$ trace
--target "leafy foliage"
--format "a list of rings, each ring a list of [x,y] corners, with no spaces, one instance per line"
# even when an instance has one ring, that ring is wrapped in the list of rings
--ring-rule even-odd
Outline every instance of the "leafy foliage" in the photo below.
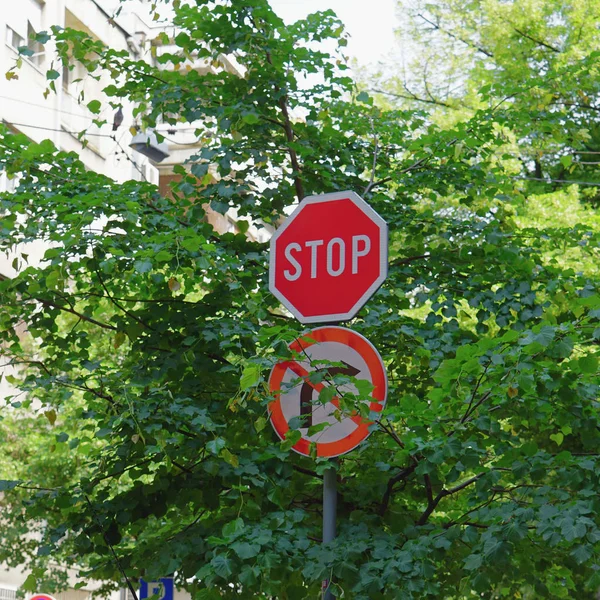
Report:
[[[495,107],[502,112],[507,111],[506,130],[508,144],[504,151],[513,157],[516,175],[538,183],[536,187],[554,189],[572,180],[595,186],[588,190],[596,199],[598,152],[598,91],[596,87],[600,38],[595,24],[600,16],[598,3],[591,0],[529,0],[525,2],[506,2],[502,0],[477,0],[467,4],[457,0],[438,0],[434,2],[414,1],[399,4],[403,17],[399,35],[413,64],[409,70],[387,65],[370,85],[395,102],[424,105],[434,108],[439,122],[448,123],[467,118],[485,107]]]
[[[23,367],[12,381],[26,394],[9,399],[0,433],[11,445],[11,456],[3,457],[1,559],[16,565],[26,559],[34,568],[30,586],[53,573],[50,558],[79,563],[84,574],[116,587],[128,578],[174,575],[197,598],[315,598],[323,579],[333,575],[337,595],[349,598],[587,597],[599,586],[598,344],[600,339],[599,219],[575,186],[542,195],[515,181],[505,133],[541,113],[521,105],[481,107],[465,118],[440,128],[427,112],[377,107],[366,92],[358,93],[340,58],[324,51],[317,41],[344,41],[342,24],[328,11],[286,27],[263,0],[214,3],[197,0],[194,6],[176,3],[177,51],[160,59],[180,66],[190,56],[222,62],[222,54],[236,53],[244,76],[223,70],[202,77],[186,69],[158,70],[90,39],[82,32],[53,30],[59,53],[75,55],[94,76],[106,71],[119,78],[105,90],[112,98],[131,97],[149,126],[161,118],[202,122],[197,133],[206,142],[165,199],[149,184],[131,181],[121,185],[85,169],[79,157],[1,130],[0,165],[20,178],[15,194],[1,196],[1,250],[36,239],[49,244],[42,265],[30,267],[21,255],[19,276],[0,280],[0,333],[8,362]],[[284,207],[308,194],[355,189],[390,223],[390,272],[387,282],[350,325],[377,345],[387,365],[390,387],[387,409],[366,444],[337,462],[340,489],[339,536],[328,547],[320,544],[321,477],[329,462],[292,455],[268,427],[266,375],[302,328],[280,309],[267,287],[267,247],[238,234],[217,234],[205,220],[205,204],[224,212],[230,205],[257,222],[277,224]],[[550,89],[556,78],[540,74],[535,84]],[[576,62],[581,69],[593,68],[594,53]],[[550,134],[560,136],[553,115],[545,115]]]

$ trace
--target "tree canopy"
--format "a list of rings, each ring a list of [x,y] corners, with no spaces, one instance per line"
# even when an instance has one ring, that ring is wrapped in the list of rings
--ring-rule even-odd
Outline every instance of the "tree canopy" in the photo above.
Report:
[[[478,0],[468,3],[452,0],[430,2],[407,0],[399,3],[403,23],[397,33],[405,51],[401,64],[395,62],[385,65],[370,87],[398,100],[433,107],[449,121],[466,118],[484,107],[509,107],[513,146],[507,149],[524,165],[524,173],[530,180],[560,184],[573,181],[598,183],[597,172],[599,144],[597,121],[598,110],[597,67],[600,36],[596,25],[600,17],[598,3],[591,0],[530,0],[526,2],[495,0]]]
[[[523,178],[528,167],[514,157],[515,136],[541,137],[559,161],[576,145],[575,119],[581,139],[594,135],[588,112],[564,112],[530,103],[533,86],[545,99],[583,80],[591,106],[598,53],[582,45],[563,64],[553,63],[502,83],[468,80],[478,102],[460,118],[442,122],[427,110],[378,104],[351,79],[341,52],[346,42],[342,24],[327,10],[287,26],[263,0],[196,1],[190,5],[174,1],[177,50],[160,58],[174,68],[159,70],[73,30],[52,29],[60,61],[76,55],[92,77],[107,71],[115,78],[105,93],[137,102],[145,126],[169,119],[197,122],[204,143],[165,199],[150,183],[131,181],[120,185],[85,168],[78,156],[0,129],[0,167],[20,178],[15,193],[0,195],[0,251],[36,239],[48,243],[44,263],[30,266],[21,255],[17,277],[0,279],[0,332],[4,362],[21,367],[10,381],[24,393],[8,398],[0,420],[1,466],[0,560],[33,568],[25,587],[62,585],[55,563],[80,564],[82,575],[118,588],[127,579],[169,575],[196,598],[316,598],[323,578],[333,577],[336,596],[355,599],[428,598],[591,598],[600,584],[599,451],[600,219],[580,185],[551,185]],[[389,382],[388,406],[365,444],[337,461],[339,487],[338,538],[326,547],[320,543],[322,474],[331,462],[290,453],[293,438],[279,442],[268,423],[268,372],[304,328],[284,312],[268,290],[268,245],[250,241],[243,233],[217,234],[205,219],[205,204],[221,212],[235,206],[243,219],[276,227],[286,208],[310,194],[356,190],[389,222],[389,279],[349,325],[373,342],[385,361]],[[221,71],[203,76],[180,67],[190,55],[218,62],[223,54],[235,54],[244,76]],[[466,27],[479,3],[436,3]],[[553,47],[563,39],[551,38],[533,18],[516,26]],[[504,84],[514,102],[496,102]],[[537,46],[538,62],[557,53]],[[559,2],[529,3],[549,12]],[[516,10],[516,4],[497,2],[498,10]],[[560,26],[576,37],[570,20]],[[502,52],[523,52],[508,43]]]

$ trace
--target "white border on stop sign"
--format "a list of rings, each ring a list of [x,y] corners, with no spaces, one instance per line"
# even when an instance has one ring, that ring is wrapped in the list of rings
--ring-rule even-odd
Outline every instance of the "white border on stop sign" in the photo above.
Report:
[[[352,191],[343,191],[305,197],[272,236],[270,242],[269,273],[269,291],[291,312],[294,317],[302,323],[314,323],[340,321],[345,321],[353,318],[362,307],[384,282],[387,277],[388,269],[388,227],[385,221],[369,204],[356,193]],[[352,202],[372,220],[379,228],[381,232],[380,241],[380,274],[350,310],[344,313],[331,313],[323,315],[304,317],[275,286],[276,261],[275,242],[286,229],[290,226],[297,215],[306,205],[348,199]]]

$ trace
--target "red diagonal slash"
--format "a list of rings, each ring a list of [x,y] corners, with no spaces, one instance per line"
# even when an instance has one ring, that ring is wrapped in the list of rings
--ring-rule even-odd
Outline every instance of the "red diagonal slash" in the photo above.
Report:
[[[321,392],[326,386],[322,383],[313,383],[309,378],[310,373],[296,361],[286,361],[280,364],[286,368],[292,370],[297,376],[301,378],[317,392]],[[358,425],[364,424],[365,420],[359,415],[349,416],[349,418]],[[340,410],[340,402],[338,397],[334,396],[330,401],[336,409]]]

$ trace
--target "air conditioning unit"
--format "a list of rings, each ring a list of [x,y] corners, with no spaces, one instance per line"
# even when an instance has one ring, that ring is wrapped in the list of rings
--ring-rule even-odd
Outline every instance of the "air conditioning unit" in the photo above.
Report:
[[[168,144],[164,142],[159,143],[154,132],[137,133],[132,139],[129,145],[132,149],[147,157],[155,163],[161,162],[166,158],[170,156],[168,149]]]

